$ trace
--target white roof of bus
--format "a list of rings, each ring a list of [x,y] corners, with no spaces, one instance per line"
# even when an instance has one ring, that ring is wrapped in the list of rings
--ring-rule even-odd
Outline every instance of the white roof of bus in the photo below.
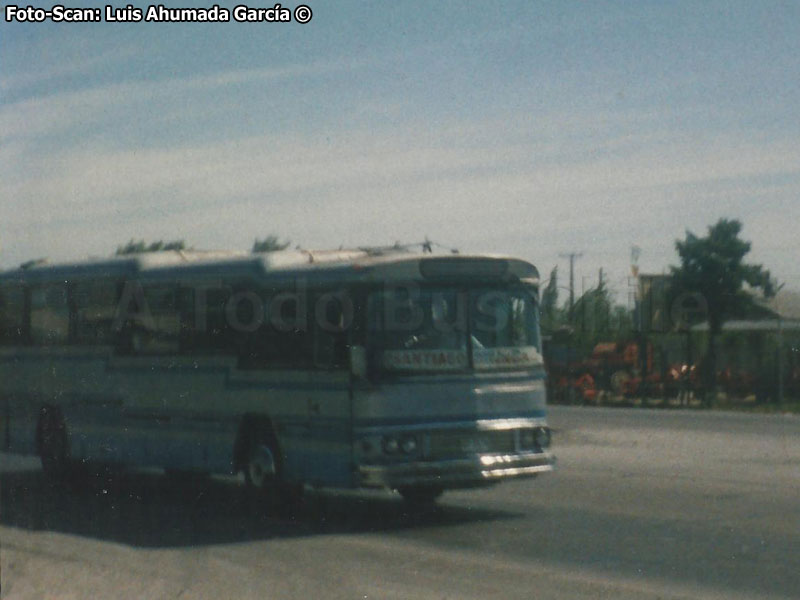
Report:
[[[223,268],[232,272],[245,272],[253,274],[288,273],[294,271],[311,272],[346,268],[366,270],[375,267],[392,270],[392,266],[409,265],[425,259],[452,259],[456,262],[469,259],[504,259],[517,266],[513,271],[533,269],[534,276],[538,277],[535,267],[520,259],[496,255],[426,254],[395,249],[288,250],[262,253],[252,253],[240,251],[197,251],[171,250],[92,259],[81,261],[57,263],[38,261],[12,271],[0,272],[0,279],[18,279],[43,281],[98,276],[163,275],[177,271],[196,273]]]

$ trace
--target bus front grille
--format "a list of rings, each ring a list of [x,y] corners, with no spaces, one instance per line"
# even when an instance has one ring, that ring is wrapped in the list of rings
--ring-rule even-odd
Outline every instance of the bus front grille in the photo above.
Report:
[[[428,453],[429,457],[437,459],[481,454],[504,453],[513,453],[515,449],[515,438],[513,430],[480,431],[470,430],[450,430],[446,431],[431,431]]]

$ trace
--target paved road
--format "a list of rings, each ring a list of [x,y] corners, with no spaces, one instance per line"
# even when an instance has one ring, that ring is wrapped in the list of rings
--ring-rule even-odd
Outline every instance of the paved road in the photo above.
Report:
[[[426,514],[408,514],[402,502],[387,494],[311,493],[296,516],[279,518],[252,510],[243,499],[240,488],[226,481],[176,481],[142,472],[91,482],[88,491],[55,494],[42,481],[35,461],[6,456],[0,462],[0,558],[3,598],[145,598],[245,597],[396,598],[793,598],[800,594],[800,418],[789,416],[762,416],[719,413],[552,407],[551,416],[560,461],[557,473],[480,491],[449,493],[439,509]]]

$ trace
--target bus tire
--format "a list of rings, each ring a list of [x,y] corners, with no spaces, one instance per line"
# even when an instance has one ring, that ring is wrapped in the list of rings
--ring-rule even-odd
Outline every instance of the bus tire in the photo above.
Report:
[[[421,507],[434,505],[438,499],[445,491],[441,488],[433,486],[409,486],[402,487],[397,490],[406,502],[411,505]]]
[[[249,495],[260,501],[265,501],[270,505],[286,508],[298,504],[302,498],[304,489],[302,484],[292,484],[284,481],[281,456],[276,437],[269,427],[253,425],[245,427],[245,437],[246,441],[242,446],[244,450],[241,463],[246,485]]]
[[[260,493],[264,493],[273,488],[277,482],[277,462],[275,449],[272,445],[265,441],[254,438],[248,447],[244,465],[244,470],[245,482],[248,488]]]
[[[61,411],[55,407],[46,407],[41,410],[37,430],[37,439],[40,459],[45,477],[52,481],[62,481],[66,480],[70,472],[71,465],[69,447],[66,425]]]

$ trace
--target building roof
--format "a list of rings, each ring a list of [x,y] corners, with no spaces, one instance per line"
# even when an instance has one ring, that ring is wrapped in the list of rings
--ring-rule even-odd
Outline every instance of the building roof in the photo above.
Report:
[[[763,303],[771,310],[785,319],[800,319],[800,293],[792,290],[782,289],[773,297]]]
[[[740,332],[757,331],[777,332],[778,330],[789,331],[800,331],[800,319],[760,319],[756,320],[731,320],[724,323],[722,327],[722,332],[732,332],[736,331]],[[708,331],[709,327],[708,322],[705,322],[692,326],[691,330],[698,332]]]

